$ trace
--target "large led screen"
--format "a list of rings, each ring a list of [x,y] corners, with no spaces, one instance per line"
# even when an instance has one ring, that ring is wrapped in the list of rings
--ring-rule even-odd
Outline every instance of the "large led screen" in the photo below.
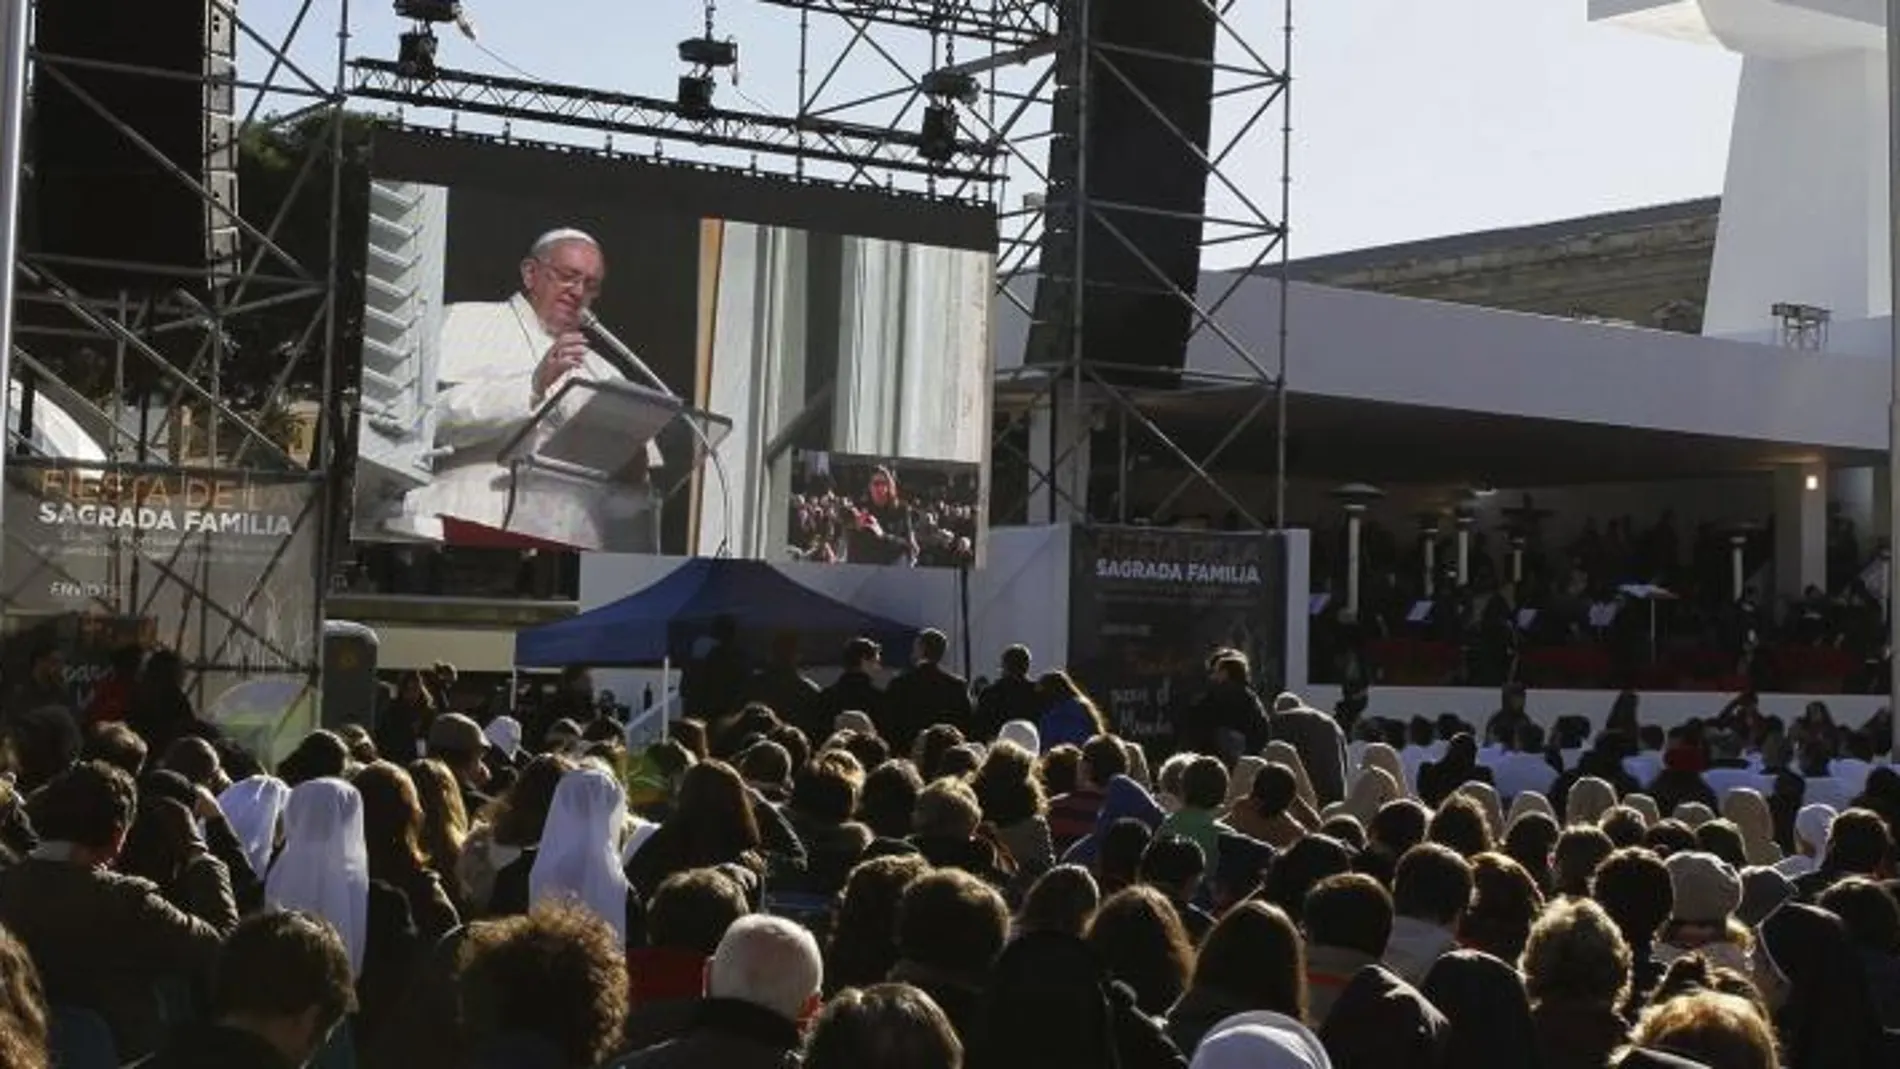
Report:
[[[374,159],[353,531],[358,540],[967,567],[981,554],[989,416],[994,215],[982,209],[688,168],[388,132],[378,135]]]

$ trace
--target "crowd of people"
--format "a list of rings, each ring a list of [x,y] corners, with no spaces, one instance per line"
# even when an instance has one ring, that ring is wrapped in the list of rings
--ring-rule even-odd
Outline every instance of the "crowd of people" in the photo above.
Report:
[[[80,745],[65,761],[13,762],[0,807],[0,1066],[480,1069],[1063,1069],[1485,1069],[1701,1066],[1711,1069],[1872,1069],[1900,1064],[1900,908],[1894,874],[1900,779],[1869,734],[1810,715],[1780,731],[1747,700],[1657,738],[1630,695],[1601,727],[1536,724],[1511,693],[1486,724],[1335,717],[1285,693],[1263,704],[1235,651],[1210,654],[1206,693],[1181,712],[1172,745],[1152,752],[1119,739],[1076,682],[1013,646],[980,697],[942,664],[947,641],[931,630],[886,684],[875,643],[852,641],[837,681],[821,689],[784,658],[756,669],[721,660],[663,742],[629,754],[619,722],[577,693],[571,717],[477,720],[442,708],[395,723],[314,732],[269,770],[210,726],[150,715],[141,701],[74,714]]]
[[[1312,574],[1316,594],[1332,595],[1314,611],[1310,679],[1349,684],[1372,682],[1389,666],[1380,663],[1382,640],[1400,638],[1433,642],[1457,649],[1442,683],[1496,685],[1525,675],[1524,659],[1534,651],[1593,646],[1607,654],[1590,679],[1552,681],[1561,685],[1614,688],[1642,678],[1652,687],[1670,686],[1671,676],[1696,680],[1740,676],[1763,690],[1812,690],[1814,683],[1799,669],[1814,658],[1772,656],[1779,647],[1812,647],[1836,652],[1827,689],[1884,694],[1889,669],[1881,580],[1884,546],[1864,545],[1852,521],[1835,509],[1827,522],[1826,579],[1797,598],[1766,598],[1752,581],[1773,556],[1774,522],[1731,528],[1704,521],[1685,534],[1668,510],[1646,523],[1629,516],[1585,519],[1573,537],[1559,541],[1539,522],[1525,520],[1503,531],[1470,530],[1465,581],[1458,581],[1456,535],[1451,523],[1441,524],[1427,558],[1424,536],[1406,537],[1371,519],[1363,524],[1361,602],[1354,614],[1337,594],[1346,588],[1345,532],[1340,525],[1315,527]],[[1746,584],[1739,593],[1733,585],[1733,538],[1742,540]],[[1527,497],[1516,513],[1551,518]]]
[[[929,567],[973,567],[979,517],[979,485],[973,473],[955,472],[913,465],[906,469],[901,486],[896,467],[824,454],[800,454],[790,500],[788,530],[791,558],[822,563],[851,563]],[[823,467],[814,465],[816,456],[828,461]]]

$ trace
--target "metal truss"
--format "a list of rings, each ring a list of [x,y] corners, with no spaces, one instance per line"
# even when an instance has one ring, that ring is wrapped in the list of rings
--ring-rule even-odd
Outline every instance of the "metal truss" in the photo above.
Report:
[[[352,347],[338,254],[344,206],[349,0],[325,0],[333,21],[311,0],[271,12],[285,21],[269,31],[228,0],[213,2],[263,69],[200,75],[31,51],[29,75],[37,86],[59,85],[206,207],[209,218],[239,234],[237,253],[226,266],[183,265],[85,259],[22,251],[13,265],[20,295],[9,386],[20,389],[21,429],[28,429],[37,398],[56,404],[97,442],[107,459],[84,465],[120,475],[270,481],[308,494],[293,521],[293,533],[316,546],[311,563],[285,560],[283,547],[262,564],[258,583],[239,594],[213,581],[208,563],[184,561],[185,543],[165,558],[133,552],[128,574],[88,597],[83,616],[122,619],[150,615],[158,598],[181,605],[188,619],[168,620],[157,641],[193,636],[186,664],[202,704],[209,673],[297,675],[310,690],[319,682],[326,582],[339,533],[347,533],[345,469],[349,372],[343,365]],[[237,138],[302,147],[298,158],[282,160],[285,189],[228,206],[82,86],[88,70],[154,80],[191,81],[234,95]],[[276,594],[263,580],[278,577],[300,599],[289,617],[260,627],[252,611]],[[299,41],[335,38],[334,67],[313,69],[297,57]],[[143,283],[114,292],[89,292],[77,283],[91,268]],[[287,448],[292,406],[315,406],[307,448]],[[28,436],[10,432],[7,450],[18,457],[36,452]],[[0,591],[0,606],[18,611],[20,591]],[[73,466],[74,460],[42,457],[40,466]],[[18,545],[13,522],[6,539]]]
[[[943,33],[1002,46],[1024,47],[1051,39],[1057,34],[1054,6],[1046,0],[762,0],[773,5],[899,27]]]
[[[443,71],[427,80],[406,76],[395,62],[365,59],[354,61],[352,92],[356,97],[463,114],[481,115],[674,142],[680,140],[701,149],[726,149],[785,158],[801,163],[848,164],[856,175],[887,171],[957,180],[985,186],[999,177],[987,164],[1001,154],[994,146],[964,138],[956,140],[955,153],[969,163],[938,164],[919,156],[924,137],[917,131],[838,121],[810,115],[783,116],[716,108],[703,115],[685,116],[674,101],[607,91],[456,71]]]
[[[1277,530],[1286,526],[1286,274],[1290,204],[1292,0],[1200,0],[1216,26],[1216,53],[1212,63],[1097,41],[1085,32],[1093,0],[1065,0],[1066,22],[1059,61],[1071,63],[1077,107],[1084,113],[1100,78],[1118,84],[1199,163],[1207,183],[1210,208],[1201,217],[1202,285],[1193,293],[1174,283],[1128,233],[1128,223],[1143,216],[1181,218],[1177,212],[1095,196],[1088,171],[1090,124],[1085,120],[1073,129],[1079,166],[1069,191],[1005,209],[999,264],[999,296],[1034,320],[1034,285],[1065,284],[1071,345],[1058,361],[1026,361],[999,375],[999,397],[1012,398],[992,451],[1030,465],[1030,485],[1021,507],[1047,487],[1053,521],[1058,498],[1071,518],[1130,521],[1126,476],[1141,439],[1152,443],[1185,474],[1148,512],[1158,518],[1194,486],[1205,486],[1248,527]],[[1112,254],[1139,263],[1150,287],[1186,305],[1192,325],[1189,340],[1205,337],[1242,370],[1232,375],[1182,370],[1172,390],[1132,389],[1117,382],[1117,374],[1156,372],[1154,367],[1117,367],[1084,350],[1084,303],[1091,260],[1107,255],[1087,239],[1105,234]],[[1069,435],[1066,446],[1039,466],[1013,438],[1040,407],[1081,428],[1099,413],[1116,417],[1114,466],[1123,479],[1113,516],[1097,516],[1063,489],[1053,473],[1091,447],[1089,434]],[[1127,60],[1135,58],[1208,68],[1214,78],[1212,133],[1203,150],[1128,76]],[[1185,390],[1234,391],[1251,398],[1250,408],[1209,448],[1195,455],[1163,427],[1146,404],[1156,392],[1178,396]],[[1270,512],[1243,499],[1220,478],[1221,463],[1264,418],[1274,427],[1274,493]],[[1278,334],[1263,352],[1225,328],[1220,313],[1249,285],[1265,277],[1276,282],[1269,298],[1279,306]],[[1076,235],[1073,278],[1040,276],[1041,233],[1054,225]],[[1232,170],[1242,152],[1265,148],[1278,165],[1278,188],[1265,197],[1244,187]],[[1006,118],[1009,146],[1044,145],[1048,138],[1024,131],[1025,109],[1017,108]],[[1026,98],[1051,115],[1052,72],[1035,81]],[[1047,186],[1050,172],[1027,153],[1018,153],[1015,160]],[[1217,252],[1227,258],[1209,290],[1208,259]]]

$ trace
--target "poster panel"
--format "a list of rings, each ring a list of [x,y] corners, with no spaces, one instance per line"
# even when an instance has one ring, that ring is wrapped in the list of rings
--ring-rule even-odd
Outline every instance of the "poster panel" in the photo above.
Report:
[[[4,552],[0,554],[0,608],[7,636],[7,676],[16,680],[30,649],[51,642],[63,652],[73,708],[83,712],[116,651],[133,644],[176,651],[190,670],[187,682],[200,715],[247,736],[301,704],[321,647],[321,623],[318,614],[321,481],[305,473],[274,474],[93,464],[16,458],[6,466]]]
[[[1285,554],[1282,540],[1267,532],[1236,533],[1156,528],[1079,526],[1073,529],[1069,671],[1094,699],[1117,733],[1156,752],[1168,751],[1175,715],[1207,687],[1206,657],[1214,648],[1227,646],[1248,655],[1256,687],[1270,698],[1284,677]]]

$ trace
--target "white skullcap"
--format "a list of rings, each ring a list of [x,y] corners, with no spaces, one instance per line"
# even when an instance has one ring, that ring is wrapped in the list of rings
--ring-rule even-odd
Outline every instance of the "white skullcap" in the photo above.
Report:
[[[569,242],[581,242],[600,250],[600,243],[589,234],[576,228],[558,228],[549,231],[536,238],[530,248],[529,257],[535,259],[542,259],[557,245]]]

